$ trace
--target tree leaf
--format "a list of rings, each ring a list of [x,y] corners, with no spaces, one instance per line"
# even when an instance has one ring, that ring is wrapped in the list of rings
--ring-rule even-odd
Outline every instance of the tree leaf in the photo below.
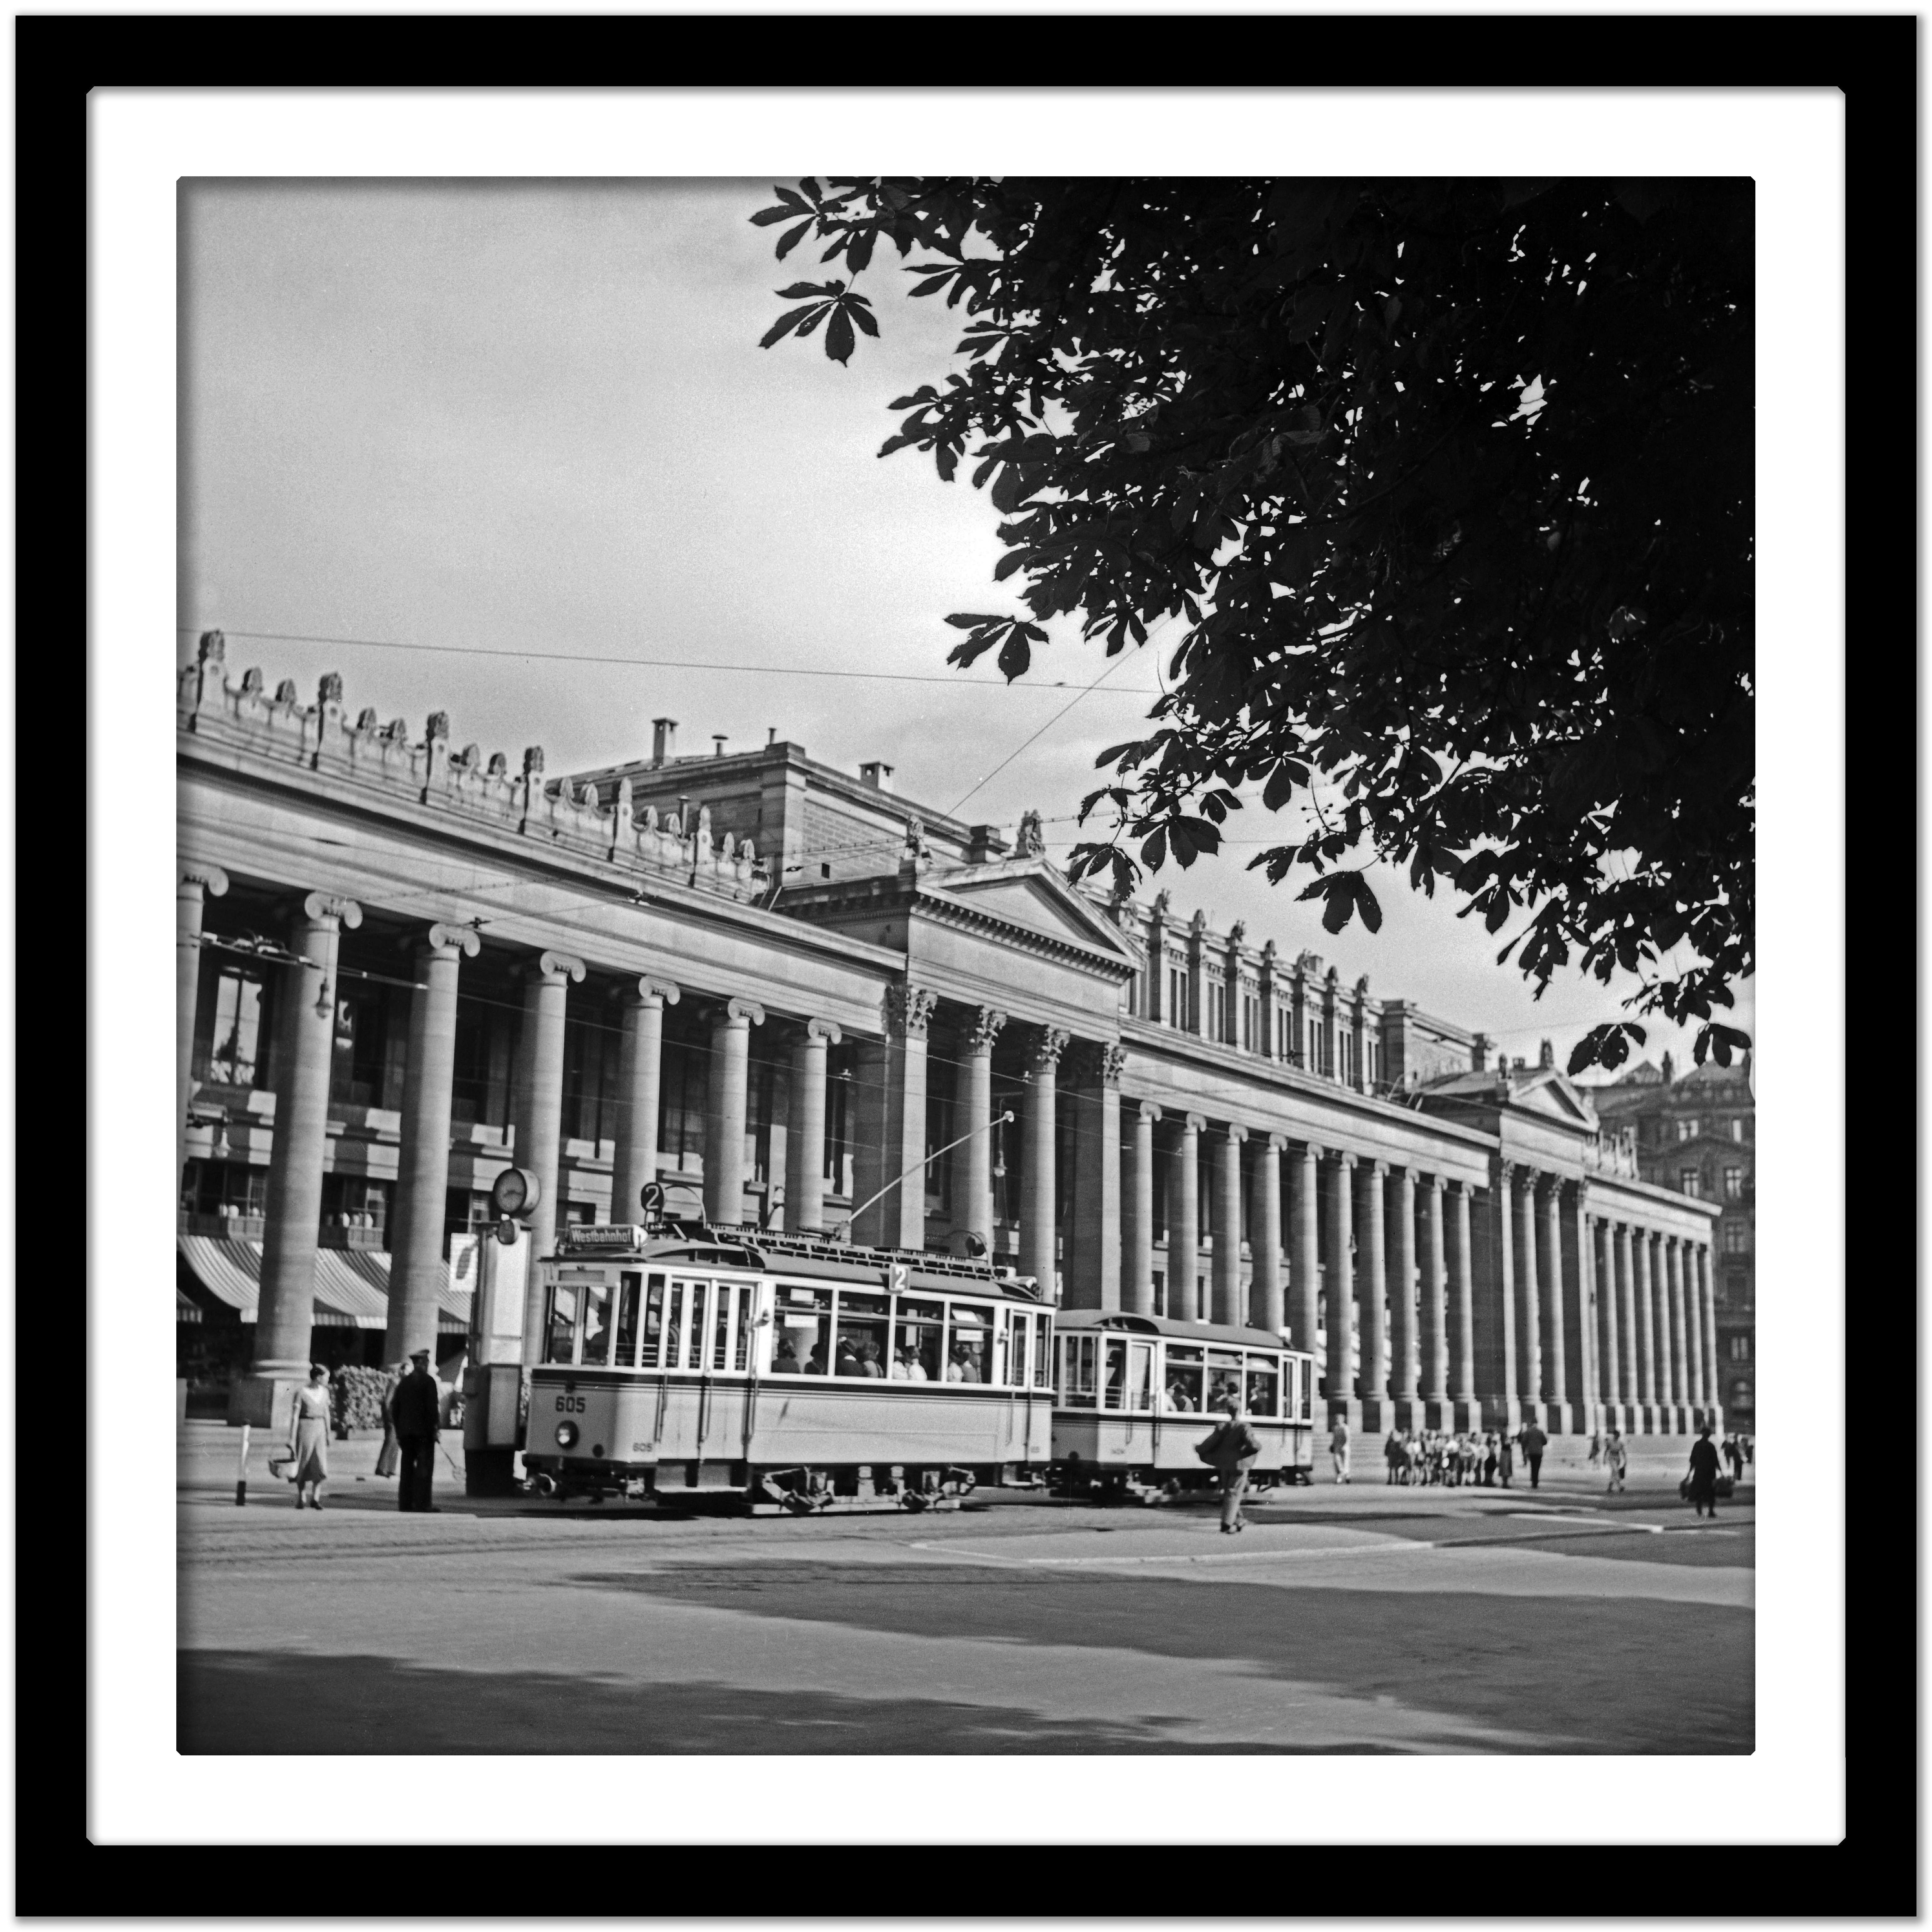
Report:
[[[798,326],[805,318],[814,314],[816,305],[808,304],[789,311],[779,318],[760,339],[759,346],[767,349]]]
[[[1030,666],[1031,653],[1026,633],[1028,627],[1016,623],[1010,628],[997,660],[999,668],[1010,682],[1025,674]]]
[[[834,304],[831,310],[824,344],[826,356],[844,364],[847,364],[855,346],[854,331],[844,306]]]
[[[794,250],[809,230],[812,224],[808,218],[787,232],[778,242],[776,250],[776,259],[782,260]]]

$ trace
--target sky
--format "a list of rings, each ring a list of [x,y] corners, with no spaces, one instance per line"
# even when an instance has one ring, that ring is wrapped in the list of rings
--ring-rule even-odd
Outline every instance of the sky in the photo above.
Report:
[[[207,627],[227,632],[230,666],[294,678],[308,699],[323,672],[340,671],[348,706],[411,721],[447,710],[455,742],[511,753],[540,743],[552,774],[648,754],[653,717],[676,718],[681,752],[762,744],[770,730],[844,770],[884,758],[909,801],[1011,830],[1024,809],[1042,814],[1050,856],[1064,862],[1100,749],[1137,734],[1163,669],[1154,645],[1111,662],[1062,622],[1022,686],[946,667],[949,612],[1018,608],[991,575],[1000,554],[991,502],[910,450],[879,460],[892,398],[944,375],[961,328],[958,312],[898,298],[898,259],[884,250],[862,279],[883,330],[842,368],[812,340],[758,348],[787,284],[832,275],[802,248],[780,265],[750,216],[771,199],[767,182],[218,182],[181,185],[178,663]],[[1622,1017],[1631,983],[1559,974],[1539,1003],[1486,932],[1379,866],[1370,874],[1385,915],[1381,932],[1323,932],[1318,910],[1244,867],[1298,824],[1262,812],[1258,796],[1229,824],[1222,855],[1159,874],[1178,909],[1322,958],[1533,1062],[1546,1036],[1562,1058],[1591,1024]],[[1644,1055],[1690,1060],[1690,1034],[1651,1021]],[[749,668],[560,662],[532,652]],[[1729,1022],[1754,1030],[1749,985]]]

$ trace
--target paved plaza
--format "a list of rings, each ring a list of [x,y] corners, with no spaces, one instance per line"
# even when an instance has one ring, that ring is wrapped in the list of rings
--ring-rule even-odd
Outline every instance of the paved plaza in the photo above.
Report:
[[[674,1518],[644,1506],[468,1502],[440,1457],[437,1514],[401,1515],[366,1443],[336,1444],[328,1508],[299,1514],[256,1456],[247,1508],[234,1506],[234,1438],[190,1424],[184,1435],[179,1492],[179,1746],[185,1753],[386,1751],[484,1753],[1482,1752],[1747,1753],[1753,1748],[1754,1513],[1748,1490],[1714,1522],[1700,1522],[1661,1479],[1610,1498],[1594,1480],[1560,1475],[1540,1493],[1323,1484],[1256,1508],[1243,1538],[1222,1538],[1208,1509],[1090,1507],[1004,1492],[957,1512],[788,1519]]]

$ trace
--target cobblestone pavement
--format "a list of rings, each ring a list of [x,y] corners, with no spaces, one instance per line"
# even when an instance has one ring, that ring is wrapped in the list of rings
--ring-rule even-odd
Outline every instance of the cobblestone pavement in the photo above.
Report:
[[[1484,1752],[1747,1753],[1753,1748],[1754,1510],[1748,1488],[1714,1521],[1700,1522],[1664,1482],[1607,1497],[1594,1478],[1552,1480],[1539,1492],[1321,1485],[1255,1508],[1243,1538],[1221,1538],[1210,1510],[1079,1506],[1025,1492],[997,1492],[958,1511],[795,1520],[666,1516],[645,1506],[467,1502],[440,1460],[436,1515],[400,1515],[369,1442],[334,1444],[328,1508],[299,1514],[254,1456],[247,1508],[235,1507],[233,1438],[191,1424],[183,1433],[179,1488],[179,1748],[185,1752],[492,1753]]]

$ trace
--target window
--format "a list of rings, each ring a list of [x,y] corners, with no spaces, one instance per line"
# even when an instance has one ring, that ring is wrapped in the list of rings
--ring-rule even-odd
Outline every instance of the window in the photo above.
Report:
[[[950,1305],[950,1336],[945,1380],[956,1383],[985,1383],[990,1379],[991,1310],[956,1303]]]
[[[1252,1052],[1258,1050],[1261,1043],[1260,1008],[1258,997],[1244,993],[1242,998],[1242,1017],[1240,1044],[1244,1050]]]
[[[1068,1334],[1059,1337],[1060,1364],[1059,1400],[1062,1406],[1093,1408],[1096,1406],[1096,1378],[1098,1337],[1090,1334]]]
[[[1207,1357],[1208,1374],[1207,1406],[1210,1412],[1218,1412],[1222,1402],[1231,1394],[1238,1396],[1244,1393],[1244,1361],[1241,1352],[1209,1349]]]
[[[322,1178],[320,1223],[325,1228],[362,1228],[380,1232],[386,1227],[391,1184],[359,1175],[326,1174]]]
[[[1678,1119],[1676,1124],[1676,1138],[1679,1143],[1690,1142],[1699,1137],[1699,1121],[1694,1116]]]
[[[830,1351],[832,1298],[830,1291],[787,1284],[777,1290],[772,1372],[777,1374],[826,1375]]]
[[[1744,1173],[1741,1166],[1726,1166],[1723,1172],[1723,1184],[1724,1197],[1727,1201],[1740,1201],[1743,1196]]]
[[[658,1151],[660,1164],[682,1171],[702,1172],[704,1156],[708,1052],[685,1042],[666,1040],[662,1047]]]
[[[610,1323],[610,1292],[607,1282],[589,1282],[583,1288],[584,1329],[581,1360],[585,1365],[608,1366],[611,1332]]]
[[[1250,1353],[1246,1359],[1246,1407],[1250,1414],[1260,1417],[1274,1417],[1278,1414],[1278,1364],[1275,1358]]]
[[[1700,1172],[1696,1168],[1686,1167],[1679,1170],[1680,1191],[1688,1196],[1697,1198],[1700,1192]]]
[[[562,1113],[564,1136],[595,1143],[615,1136],[615,1106],[621,1038],[618,1028],[590,1024],[572,1016],[566,1022]]]
[[[266,1042],[262,1024],[265,988],[260,975],[250,970],[223,967],[216,974],[212,993],[213,1016],[212,1030],[199,1076],[212,1083],[249,1087],[256,1085]]]
[[[1750,1252],[1750,1231],[1744,1222],[1726,1220],[1721,1228],[1721,1251],[1726,1254],[1743,1254]]]
[[[578,1291],[577,1286],[553,1282],[547,1292],[544,1328],[544,1360],[546,1363],[568,1364],[573,1360]]]
[[[511,1032],[508,1017],[460,999],[455,1028],[452,1110],[454,1123],[502,1125],[507,1122],[511,1065]]]
[[[1729,1272],[1726,1277],[1727,1298],[1736,1305],[1743,1306],[1749,1300],[1749,1276],[1742,1270],[1734,1270]]]
[[[614,1360],[618,1366],[627,1367],[634,1365],[638,1340],[638,1325],[643,1276],[635,1270],[622,1273],[616,1328]]]
[[[948,1070],[934,1066],[929,1072],[926,1109],[926,1152],[925,1186],[927,1212],[948,1216],[951,1212],[952,1158],[932,1159],[938,1150],[949,1145],[958,1132],[953,1124],[953,1096],[942,1082]]]
[[[827,1081],[826,1096],[826,1127],[823,1176],[833,1194],[850,1196],[852,1191],[848,1145],[848,1106],[851,1083],[850,1070],[841,1070]]]
[[[1734,1118],[1730,1122],[1730,1137],[1733,1142],[1741,1143],[1744,1140],[1744,1121],[1742,1117]]]
[[[1198,1412],[1202,1406],[1203,1350],[1197,1346],[1168,1345],[1166,1352],[1163,1408],[1169,1413]]]
[[[1728,1358],[1733,1361],[1748,1361],[1750,1356],[1750,1340],[1748,1336],[1737,1334],[1728,1337]]]
[[[887,1375],[890,1303],[888,1296],[848,1291],[839,1294],[836,1345],[832,1372],[839,1376],[884,1379]]]
[[[664,1325],[666,1277],[662,1273],[649,1275],[645,1306],[644,1340],[640,1365],[646,1367],[658,1366]]]
[[[1275,1015],[1275,1057],[1285,1061],[1292,1060],[1294,1057],[1291,1034],[1292,1016],[1286,1009],[1277,1006]]]
[[[386,1002],[373,994],[357,994],[336,1000],[329,1097],[334,1102],[352,1106],[377,1107],[383,1104],[386,1036]]]
[[[1178,1030],[1187,1030],[1187,981],[1184,972],[1177,966],[1170,964],[1168,972],[1168,995],[1165,1018],[1168,1025]]]

